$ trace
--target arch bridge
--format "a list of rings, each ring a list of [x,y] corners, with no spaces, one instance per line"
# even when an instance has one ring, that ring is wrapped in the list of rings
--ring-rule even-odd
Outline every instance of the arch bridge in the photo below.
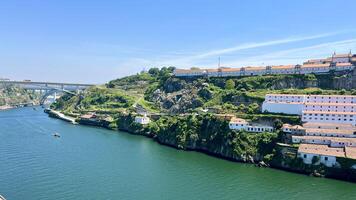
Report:
[[[4,80],[0,80],[0,84],[9,85],[14,85],[27,90],[31,90],[44,92],[40,100],[40,103],[43,104],[46,99],[51,95],[56,95],[57,92],[61,92],[70,94],[75,95],[84,90],[95,85],[91,84],[69,83],[52,82],[48,82],[26,81],[20,81]]]

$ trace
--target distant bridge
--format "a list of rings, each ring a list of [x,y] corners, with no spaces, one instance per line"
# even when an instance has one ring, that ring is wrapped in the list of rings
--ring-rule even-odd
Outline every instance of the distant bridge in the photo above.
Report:
[[[73,95],[92,86],[95,86],[92,84],[68,83],[50,82],[27,81],[20,81],[4,80],[0,80],[0,84],[9,85],[14,85],[22,88],[28,90],[34,90],[45,91],[43,95],[42,96],[40,103],[43,104],[47,97],[53,94],[56,95],[57,92],[63,92],[68,93]]]
[[[0,83],[4,84],[15,85],[25,89],[36,90],[50,90],[54,89],[61,90],[74,91],[83,90],[89,87],[94,86],[93,84],[89,84],[71,83],[67,83],[51,82],[47,82],[27,81],[20,81],[4,80],[0,80]]]

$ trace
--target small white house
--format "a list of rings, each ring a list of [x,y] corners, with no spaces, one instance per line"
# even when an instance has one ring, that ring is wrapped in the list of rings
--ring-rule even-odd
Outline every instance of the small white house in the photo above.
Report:
[[[230,129],[241,130],[246,130],[249,124],[245,119],[237,118],[233,117],[230,121],[229,123],[229,127]]]
[[[275,129],[274,128],[270,126],[252,125],[244,119],[238,118],[233,117],[230,121],[229,124],[229,128],[235,130],[244,130],[250,132],[257,132],[255,133],[264,132],[271,132]]]
[[[143,125],[145,124],[149,124],[150,123],[150,119],[146,114],[143,116],[136,116],[135,118],[135,122]]]

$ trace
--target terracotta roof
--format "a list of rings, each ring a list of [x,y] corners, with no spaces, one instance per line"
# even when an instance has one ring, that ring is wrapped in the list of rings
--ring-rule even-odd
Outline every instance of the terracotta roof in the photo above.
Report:
[[[321,67],[326,68],[330,66],[330,64],[328,63],[324,64],[304,64],[303,63],[302,68],[310,68]]]
[[[339,157],[345,157],[345,153],[343,148],[335,148],[329,147],[326,145],[305,144],[300,144],[298,149],[298,153],[304,153],[320,155],[332,156]]]
[[[342,128],[355,129],[356,131],[356,129],[352,124],[348,124],[332,123],[321,123],[311,122],[307,122],[303,124],[303,127],[308,128],[326,127],[331,127],[329,126],[336,127],[334,128],[331,129],[337,129],[335,128],[337,127]]]
[[[349,63],[336,63],[337,68],[338,67],[345,66],[350,66],[353,64]]]
[[[356,148],[354,147],[345,147],[345,154],[347,158],[356,159]]]
[[[84,114],[86,115],[82,115],[81,118],[85,119],[89,119],[94,118],[97,116],[93,114]]]
[[[272,71],[274,69],[294,69],[295,66],[293,65],[282,65],[278,66],[273,66],[271,67]]]
[[[175,69],[174,73],[190,73],[199,72],[203,72],[207,70],[204,69]]]
[[[299,125],[293,125],[287,124],[283,124],[282,128],[297,129],[303,129],[305,128]]]
[[[222,72],[239,72],[240,70],[240,68],[219,68],[218,70]]]
[[[305,128],[306,132],[306,134],[310,133],[312,134],[316,133],[315,134],[345,134],[353,135],[355,131],[354,130],[344,129],[324,129],[320,128],[322,129],[316,128]]]
[[[233,117],[230,121],[230,123],[241,123],[248,124],[248,123],[245,119]]]
[[[262,70],[266,70],[266,67],[254,66],[249,66],[245,67],[246,72],[247,71]]]
[[[335,137],[319,136],[292,136],[292,138],[295,138],[309,140],[326,140],[336,142],[348,142],[355,143],[356,145],[356,138],[349,138]]]
[[[306,62],[312,63],[319,62],[330,62],[331,60],[331,58],[327,58],[325,59],[311,59]]]
[[[219,70],[215,68],[216,69],[207,69],[208,74],[210,72],[218,72]]]

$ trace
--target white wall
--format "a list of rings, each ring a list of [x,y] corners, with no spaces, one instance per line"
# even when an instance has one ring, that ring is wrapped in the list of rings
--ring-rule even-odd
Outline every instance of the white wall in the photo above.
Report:
[[[302,114],[303,104],[296,104],[280,102],[281,103],[267,102],[263,102],[262,107],[262,112],[267,111],[267,112],[276,113],[295,114],[300,115]]]
[[[335,156],[328,156],[313,154],[303,153],[299,153],[299,157],[302,158],[304,163],[307,164],[312,164],[312,160],[314,156],[318,156],[319,158],[319,162],[315,164],[317,165],[321,163],[329,167],[333,167],[334,165],[338,165],[337,161]]]

